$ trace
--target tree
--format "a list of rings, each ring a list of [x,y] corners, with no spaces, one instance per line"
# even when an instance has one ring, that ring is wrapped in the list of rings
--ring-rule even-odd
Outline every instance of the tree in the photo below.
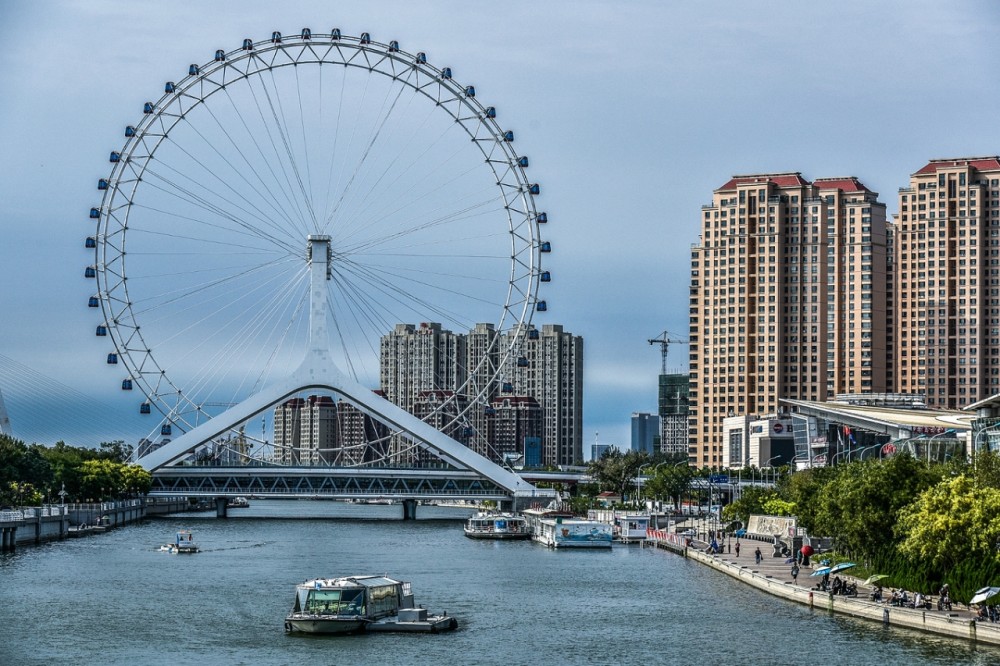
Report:
[[[99,501],[110,498],[122,487],[122,471],[123,465],[104,459],[88,460],[83,462],[80,469],[80,491],[83,497]]]
[[[834,467],[815,467],[779,477],[776,487],[779,495],[782,499],[794,505],[798,525],[812,533],[816,533],[816,514],[819,507],[818,499],[821,495],[825,486],[837,476],[840,468]]]
[[[741,521],[745,527],[749,520],[749,516],[753,514],[762,515],[772,515],[765,507],[769,502],[780,501],[777,491],[772,488],[764,486],[753,486],[743,489],[740,498],[729,504],[723,508],[722,516],[725,521]]]
[[[943,468],[939,465],[929,466],[904,453],[884,460],[857,461],[841,467],[834,479],[824,486],[818,498],[814,529],[820,534],[835,537],[837,550],[853,556],[873,555],[893,545],[895,538],[894,530],[902,508],[916,499],[918,495],[941,479]]]
[[[658,499],[669,498],[678,509],[681,504],[681,497],[689,488],[695,472],[689,465],[677,463],[679,464],[660,464],[654,470],[654,475],[646,483],[647,494]]]
[[[1000,489],[1000,453],[994,451],[984,450],[977,453],[972,462],[971,469],[968,465],[960,472],[971,475],[976,487],[987,487]]]
[[[635,485],[635,480],[641,467],[648,464],[649,456],[645,452],[631,451],[624,453],[616,449],[608,449],[601,458],[590,462],[588,466],[588,474],[598,483],[601,488],[617,493],[624,498]]]
[[[100,456],[115,462],[127,463],[131,459],[134,449],[132,445],[125,444],[124,440],[116,440],[112,442],[102,442],[99,446]]]
[[[121,475],[122,481],[122,486],[119,492],[132,496],[139,495],[144,495],[148,493],[152,485],[152,474],[139,465],[132,464],[123,466]]]
[[[901,538],[900,551],[915,561],[922,561],[938,574],[943,575],[963,561],[1000,562],[998,547],[1000,543],[1000,489],[977,485],[973,477],[962,475],[943,481],[921,493],[915,502],[901,510],[897,532]]]

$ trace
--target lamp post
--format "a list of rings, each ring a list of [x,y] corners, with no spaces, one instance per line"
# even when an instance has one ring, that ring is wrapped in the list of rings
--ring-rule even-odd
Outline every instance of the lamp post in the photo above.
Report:
[[[974,462],[976,455],[978,453],[981,440],[986,439],[987,435],[1000,432],[1000,423],[995,423],[981,429],[975,436],[973,443],[971,454]],[[988,446],[988,440],[987,442],[987,448]]]
[[[869,446],[862,448],[859,452],[859,460],[863,460],[863,456],[865,452],[874,448],[879,448],[885,445],[882,444],[877,444]]]
[[[781,457],[780,454],[778,455],[773,456],[766,461],[762,467],[766,467],[772,470],[773,472],[773,468],[770,465],[771,462]],[[772,476],[772,486],[774,482],[773,477]],[[762,476],[763,474],[763,468],[762,470]]]
[[[931,459],[930,446],[930,442],[939,437],[946,435],[950,435],[955,433],[955,429],[948,429],[940,433],[935,434],[928,438],[926,438],[927,442],[926,446],[927,450],[926,453],[927,464],[930,465]]]
[[[652,463],[648,463],[640,465],[636,478],[636,501],[637,507],[641,506],[642,499],[641,490],[641,484],[642,472],[643,468],[647,467]],[[654,470],[655,473],[655,467]]]

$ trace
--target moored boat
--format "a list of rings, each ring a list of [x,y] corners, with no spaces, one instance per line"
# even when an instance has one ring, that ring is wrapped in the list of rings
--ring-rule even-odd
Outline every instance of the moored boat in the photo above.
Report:
[[[240,496],[230,499],[227,503],[227,508],[248,508],[250,505],[249,501],[246,497]]]
[[[557,548],[611,548],[613,539],[612,526],[598,521],[576,519],[571,513],[550,509],[527,509],[523,513],[531,530],[533,539],[550,547]]]
[[[430,616],[425,609],[415,607],[410,583],[391,579],[385,576],[361,575],[340,578],[308,580],[296,586],[295,598],[292,610],[285,620],[285,631],[289,633],[344,634],[378,631],[411,632],[428,632],[435,633],[457,628],[457,621],[446,614]]]
[[[506,513],[484,512],[477,512],[467,520],[464,529],[465,537],[480,539],[510,540],[519,539],[526,539],[531,537],[531,532],[524,517]]]

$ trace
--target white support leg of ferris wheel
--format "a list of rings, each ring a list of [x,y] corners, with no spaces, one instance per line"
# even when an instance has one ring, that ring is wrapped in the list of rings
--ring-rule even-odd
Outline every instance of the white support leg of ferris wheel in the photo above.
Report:
[[[148,470],[154,470],[179,461],[199,446],[220,436],[267,409],[300,392],[314,389],[334,391],[380,422],[401,433],[456,467],[473,470],[514,494],[535,491],[534,487],[516,474],[501,467],[395,405],[353,380],[337,368],[330,355],[326,281],[330,279],[330,236],[312,235],[308,238],[310,254],[310,325],[309,348],[301,365],[286,379],[277,382],[140,459],[138,463]]]

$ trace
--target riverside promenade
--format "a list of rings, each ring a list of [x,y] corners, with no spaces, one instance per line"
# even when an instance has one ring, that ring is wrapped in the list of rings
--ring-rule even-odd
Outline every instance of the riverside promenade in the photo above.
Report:
[[[793,583],[790,564],[782,557],[772,557],[772,547],[769,543],[751,540],[742,540],[739,558],[734,552],[713,555],[707,553],[708,544],[698,540],[691,540],[689,547],[683,536],[650,530],[650,540],[659,548],[668,550],[709,567],[769,594],[819,610],[870,620],[888,626],[900,627],[1000,646],[1000,624],[976,621],[974,613],[964,606],[954,605],[952,611],[926,610],[892,606],[887,602],[878,603],[868,600],[872,588],[862,586],[861,581],[842,571],[839,575],[843,580],[858,583],[858,597],[837,596],[813,588],[822,578],[809,576],[814,569],[806,566],[800,567],[797,583]],[[763,556],[759,565],[755,561],[755,550],[759,547]]]

